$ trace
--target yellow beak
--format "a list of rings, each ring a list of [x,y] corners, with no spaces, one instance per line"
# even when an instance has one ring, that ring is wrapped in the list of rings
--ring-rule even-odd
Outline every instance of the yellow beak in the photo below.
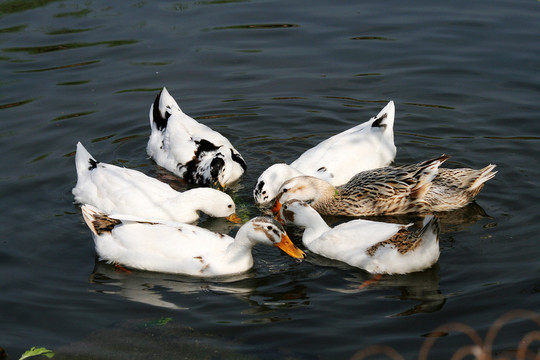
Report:
[[[286,234],[282,234],[280,242],[274,245],[276,246],[293,258],[302,259],[305,257],[305,253],[300,249],[295,246],[290,239]]]
[[[242,221],[240,217],[235,213],[234,213],[229,216],[225,219],[231,222],[239,224],[243,222]]]

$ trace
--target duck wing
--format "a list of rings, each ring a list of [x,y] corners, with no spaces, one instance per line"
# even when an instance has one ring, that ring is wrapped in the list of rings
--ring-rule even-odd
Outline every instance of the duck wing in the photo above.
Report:
[[[412,224],[406,225],[386,223],[360,219],[356,219],[339,225],[324,233],[318,238],[309,244],[310,250],[326,257],[342,261],[354,266],[361,266],[368,259],[369,255],[368,250],[380,243],[392,238],[401,231],[406,229]]]

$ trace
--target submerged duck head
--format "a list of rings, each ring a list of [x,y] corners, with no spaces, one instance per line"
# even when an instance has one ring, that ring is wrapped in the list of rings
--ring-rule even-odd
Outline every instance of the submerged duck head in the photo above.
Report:
[[[296,176],[302,176],[303,174],[289,165],[284,163],[279,163],[271,166],[262,173],[259,177],[253,192],[254,199],[257,204],[262,205],[270,204],[276,197],[280,189],[280,186],[286,181]]]
[[[211,176],[224,188],[228,185],[237,181],[244,173],[247,167],[245,162],[241,155],[231,149],[220,149],[219,155],[212,160],[210,167]]]

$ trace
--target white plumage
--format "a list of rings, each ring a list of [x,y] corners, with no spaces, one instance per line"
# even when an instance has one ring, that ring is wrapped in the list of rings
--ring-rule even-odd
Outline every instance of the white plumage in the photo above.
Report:
[[[409,225],[378,222],[360,219],[354,220],[338,225],[333,228],[329,227],[318,213],[304,202],[293,200],[284,204],[280,211],[280,218],[305,228],[302,239],[303,244],[311,251],[328,258],[341,261],[353,266],[361,268],[371,273],[382,274],[403,274],[423,270],[432,266],[438,259],[440,254],[438,236],[440,230],[438,219],[432,216],[425,217],[423,229],[415,232],[408,230]]]
[[[377,115],[368,121],[333,136],[327,139],[305,152],[289,165],[285,164],[275,164],[271,166],[260,175],[253,193],[255,201],[260,204],[267,204],[275,198],[281,185],[286,181],[294,177],[304,175],[316,177],[326,181],[335,186],[343,185],[353,176],[359,172],[389,165],[395,157],[396,149],[394,142],[393,127],[395,115],[395,106],[391,100]]]
[[[86,223],[92,232],[97,254],[102,260],[136,269],[169,273],[179,273],[204,277],[234,274],[246,271],[253,266],[252,247],[258,243],[278,247],[291,256],[297,258],[304,258],[304,253],[293,245],[281,225],[271,218],[254,218],[240,228],[234,238],[192,225],[168,221],[159,221],[131,216],[117,215],[107,215],[91,205],[83,205],[81,209]]]
[[[184,114],[172,96],[168,92],[164,87],[156,98],[150,109],[149,118],[150,116],[151,133],[147,147],[147,153],[157,164],[192,183],[200,185],[213,185],[219,182],[223,187],[237,181],[242,175],[246,169],[245,161],[240,154],[224,136],[205,125],[198,122],[189,116]]]
[[[201,188],[188,190],[182,193],[174,190],[168,185],[146,175],[138,171],[96,161],[79,141],[75,158],[77,173],[77,183],[72,191],[76,201],[82,204],[89,204],[97,207],[107,213],[120,213],[150,218],[172,220],[180,222],[196,222],[199,218],[198,210],[214,217],[227,217],[235,215],[235,204],[231,197],[227,194],[211,188]],[[237,221],[235,217],[230,220]]]

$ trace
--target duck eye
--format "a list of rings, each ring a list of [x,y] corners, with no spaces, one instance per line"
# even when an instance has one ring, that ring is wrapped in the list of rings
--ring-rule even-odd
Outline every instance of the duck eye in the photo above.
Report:
[[[268,226],[267,228],[268,230],[272,230],[272,226]]]
[[[285,193],[288,191],[287,187],[286,189],[285,187],[282,192]]]
[[[228,208],[232,208],[232,204],[230,204],[229,203]]]
[[[262,195],[265,195],[266,193],[265,189],[263,192],[262,190]]]

